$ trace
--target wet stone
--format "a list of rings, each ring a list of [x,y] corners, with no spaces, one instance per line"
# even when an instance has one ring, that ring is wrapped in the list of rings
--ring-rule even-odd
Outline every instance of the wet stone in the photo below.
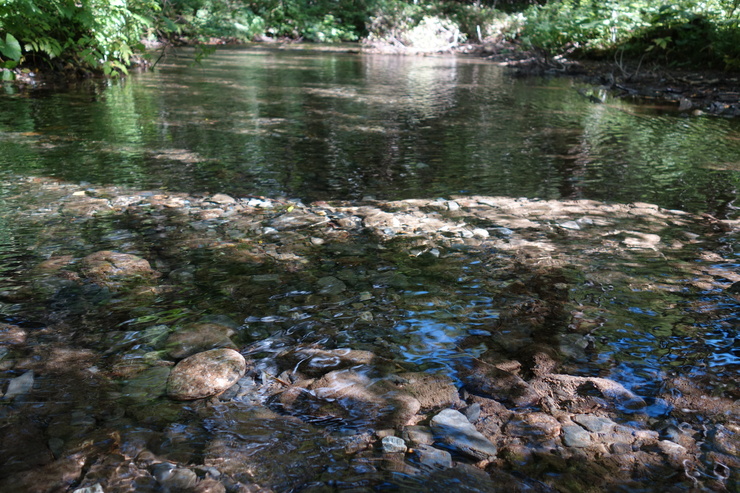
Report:
[[[325,295],[336,295],[340,294],[346,290],[347,288],[345,283],[339,279],[333,276],[328,276],[322,278],[317,281],[317,285],[319,288],[319,293]]]
[[[556,419],[549,415],[542,413],[529,413],[521,415],[514,415],[510,421],[506,424],[505,430],[508,435],[519,437],[541,438],[551,438],[559,435],[561,430],[561,425]]]
[[[662,440],[658,442],[658,448],[666,455],[670,457],[677,458],[682,456],[686,454],[687,450],[682,446],[671,441],[667,440]]]
[[[181,359],[202,351],[217,348],[227,348],[236,349],[236,347],[229,337],[234,334],[234,330],[229,327],[218,324],[210,323],[196,323],[179,328],[172,332],[167,339],[165,346],[168,352],[169,356],[175,359]]]
[[[135,255],[110,251],[100,251],[87,256],[82,261],[82,273],[87,277],[97,283],[108,286],[115,285],[121,281],[142,278],[153,278],[160,275],[152,269],[148,261]]]
[[[585,414],[580,414],[572,417],[571,419],[589,431],[595,433],[610,433],[616,427],[616,423],[610,419],[593,415]]]
[[[11,400],[20,396],[22,396],[28,393],[32,390],[34,382],[34,372],[30,370],[18,377],[11,379],[8,385],[8,387],[3,398],[6,400]]]
[[[100,484],[96,483],[95,485],[86,487],[80,488],[73,490],[73,493],[104,493],[104,489],[103,488]]]
[[[387,453],[405,453],[407,449],[405,441],[401,438],[393,436],[386,436],[381,440],[383,451]]]
[[[408,426],[403,429],[403,433],[402,435],[405,440],[416,446],[423,444],[430,445],[434,442],[434,436],[431,429],[425,426]]]
[[[228,195],[219,193],[212,196],[209,200],[214,203],[223,205],[236,203],[236,200],[232,197]]]
[[[740,456],[740,426],[731,424],[727,426],[724,426],[720,424],[710,434],[711,442],[717,450],[723,453],[734,456]]]
[[[145,370],[137,374],[126,382],[122,391],[122,395],[135,401],[146,401],[157,398],[165,394],[170,371],[170,367],[154,367]]]
[[[588,447],[593,443],[590,435],[583,427],[576,425],[564,425],[562,428],[562,438],[563,442],[566,446],[578,448],[584,448]]]
[[[214,349],[193,355],[179,362],[172,371],[167,382],[167,395],[176,400],[192,400],[204,398],[220,394],[236,383],[244,374],[246,370],[246,362],[243,356],[233,349]]]
[[[205,479],[197,483],[197,484],[192,491],[195,493],[226,493],[226,489],[224,485],[214,479]]]
[[[441,468],[443,469],[452,467],[452,458],[450,453],[446,451],[438,449],[428,445],[422,444],[414,449],[414,454],[419,463],[427,467],[434,468]]]
[[[433,417],[430,424],[438,440],[459,452],[480,460],[487,459],[496,456],[497,450],[496,446],[492,443],[471,424],[463,414],[458,411],[450,409],[446,409]]]

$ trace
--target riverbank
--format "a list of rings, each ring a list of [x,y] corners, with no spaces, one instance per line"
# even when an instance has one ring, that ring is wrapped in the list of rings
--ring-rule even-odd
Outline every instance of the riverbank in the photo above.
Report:
[[[535,200],[481,196],[393,201],[315,202],[76,185],[45,178],[21,178],[3,183],[5,208],[31,237],[3,247],[14,269],[2,286],[0,338],[3,491],[185,491],[200,492],[370,490],[391,486],[413,491],[588,491],[624,488],[646,491],[733,490],[738,486],[740,426],[736,373],[704,332],[731,322],[734,283],[740,278],[731,265],[740,224],[661,208],[647,203],[611,204],[587,200]],[[717,350],[711,372],[704,368]]]

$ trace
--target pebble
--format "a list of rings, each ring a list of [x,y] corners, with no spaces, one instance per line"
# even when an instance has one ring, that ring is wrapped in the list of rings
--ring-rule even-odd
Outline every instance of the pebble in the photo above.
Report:
[[[452,467],[452,458],[449,452],[435,448],[431,446],[422,444],[414,450],[414,453],[420,463],[425,466],[432,468],[446,469]]]
[[[671,441],[667,440],[662,440],[658,442],[658,446],[661,451],[668,456],[673,457],[677,457],[686,454],[687,450],[682,446]]]
[[[232,204],[236,202],[236,200],[232,197],[228,195],[218,193],[220,194],[216,194],[210,198],[210,201],[214,203],[225,205],[226,204]]]
[[[430,424],[434,432],[438,439],[458,451],[477,459],[484,460],[496,456],[497,450],[496,446],[475,428],[461,412],[451,409],[446,409],[433,417]]]
[[[404,453],[407,451],[407,447],[405,441],[401,438],[394,436],[385,436],[381,441],[384,452],[389,453]]]
[[[170,397],[176,400],[192,400],[204,398],[220,394],[236,383],[246,373],[246,362],[243,356],[233,349],[214,349],[192,355],[178,363],[171,372],[167,384],[167,392]]]
[[[8,385],[8,388],[3,398],[7,400],[15,399],[14,398],[28,393],[32,389],[34,382],[34,372],[30,370],[20,376],[12,379],[11,379]]]

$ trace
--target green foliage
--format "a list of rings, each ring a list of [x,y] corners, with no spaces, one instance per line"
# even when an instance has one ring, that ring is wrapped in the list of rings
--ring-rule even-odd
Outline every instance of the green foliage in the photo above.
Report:
[[[5,81],[14,80],[14,75],[12,69],[16,67],[21,57],[21,48],[19,42],[12,34],[8,33],[6,36],[5,40],[0,39],[0,80]]]
[[[368,8],[364,0],[267,0],[265,1],[254,1],[249,4],[254,13],[264,19],[265,25],[265,34],[274,37],[282,37],[320,42],[352,41],[358,39],[364,25],[364,20],[367,16]]]
[[[740,68],[740,0],[540,0],[478,0],[470,2],[459,0],[1,0],[0,5],[0,79],[9,80],[19,65],[26,64],[85,73],[96,71],[112,76],[125,74],[134,57],[143,52],[142,39],[163,40],[173,43],[209,44],[215,40],[245,42],[261,37],[299,39],[318,42],[352,41],[365,36],[369,41],[433,51],[450,48],[465,40],[478,41],[518,37],[524,45],[550,56],[566,53],[597,54],[609,55],[616,52],[663,62]],[[209,52],[203,48],[197,51],[197,62]],[[502,13],[495,5],[510,12],[519,9],[518,13]]]
[[[62,68],[68,64],[87,70],[101,70],[110,75],[124,72],[140,42],[141,33],[152,24],[151,15],[160,8],[156,0],[33,0],[5,0],[0,6],[0,33],[6,33],[6,49],[8,35],[18,41],[15,61],[37,63],[44,62],[55,68]]]
[[[525,45],[551,55],[568,52],[591,53],[612,53],[618,51],[634,56],[644,56],[665,63],[720,67],[737,65],[740,53],[737,42],[740,38],[737,17],[739,0],[683,0],[679,2],[638,0],[560,0],[543,5],[532,6],[525,10],[526,22],[520,37]]]

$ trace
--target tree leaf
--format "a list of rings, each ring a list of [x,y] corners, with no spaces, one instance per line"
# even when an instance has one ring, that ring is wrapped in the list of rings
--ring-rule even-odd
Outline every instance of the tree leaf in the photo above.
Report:
[[[12,34],[8,33],[5,40],[4,44],[0,45],[0,52],[6,57],[16,61],[20,60],[22,53],[20,44],[16,38]]]

